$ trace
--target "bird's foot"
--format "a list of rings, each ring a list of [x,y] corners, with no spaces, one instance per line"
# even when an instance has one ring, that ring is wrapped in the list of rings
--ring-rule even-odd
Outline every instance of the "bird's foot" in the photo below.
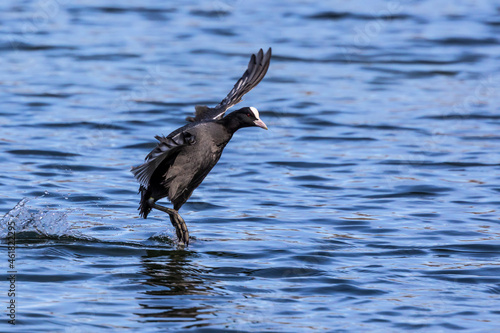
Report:
[[[152,207],[168,214],[170,218],[170,220],[176,231],[179,246],[189,246],[189,234],[186,223],[180,215],[177,210],[165,207],[154,203],[154,201],[152,198],[148,200]],[[153,201],[151,204],[151,199]]]
[[[189,244],[189,233],[185,221],[178,213],[174,215],[170,215],[170,218],[172,223],[176,229],[177,236],[178,238],[178,242],[180,246],[186,246],[186,248]]]

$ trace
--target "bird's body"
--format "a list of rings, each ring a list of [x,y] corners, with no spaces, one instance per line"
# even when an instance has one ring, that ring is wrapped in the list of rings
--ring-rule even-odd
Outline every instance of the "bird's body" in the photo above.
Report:
[[[159,144],[147,155],[145,163],[131,169],[140,185],[141,200],[139,210],[142,217],[147,218],[152,208],[156,208],[169,214],[172,223],[175,227],[180,244],[189,244],[189,235],[184,220],[179,216],[178,211],[217,163],[225,147],[237,130],[243,127],[257,126],[266,129],[266,125],[261,121],[257,109],[250,107],[243,108],[224,116],[226,110],[240,101],[243,95],[249,91],[259,83],[267,72],[271,55],[271,48],[265,55],[261,49],[257,56],[253,54],[247,70],[228,95],[221,103],[214,108],[203,106],[196,106],[196,117],[187,117],[189,123],[165,137],[156,136]],[[173,209],[166,208],[155,203],[166,196],[173,204]]]
[[[165,147],[170,142],[174,140],[171,138],[177,135],[177,139],[181,138],[190,137],[197,138],[191,143],[181,145],[182,149],[178,149],[179,145],[175,145],[172,150],[158,166],[150,179],[149,185],[143,192],[143,200],[141,200],[141,205],[151,197],[158,200],[167,196],[173,204],[175,210],[179,210],[191,195],[194,189],[200,185],[203,180],[217,163],[225,146],[229,141],[232,135],[225,131],[221,125],[214,121],[199,123],[192,123],[182,127],[182,131],[172,136],[172,134],[166,137],[157,137],[159,142],[156,151],[161,154],[161,147]],[[146,217],[152,207],[145,205],[141,211],[141,216]],[[155,150],[150,154],[150,158],[155,155]],[[215,132],[218,135],[210,135]]]

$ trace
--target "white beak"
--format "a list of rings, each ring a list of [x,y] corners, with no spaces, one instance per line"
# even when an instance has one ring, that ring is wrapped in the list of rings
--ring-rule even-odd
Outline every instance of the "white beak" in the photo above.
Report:
[[[255,126],[257,126],[266,130],[268,130],[268,128],[264,122],[262,120],[258,119],[254,121]]]

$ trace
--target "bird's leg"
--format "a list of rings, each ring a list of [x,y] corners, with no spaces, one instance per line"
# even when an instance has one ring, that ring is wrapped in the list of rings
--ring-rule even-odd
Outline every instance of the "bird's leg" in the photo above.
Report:
[[[172,224],[176,226],[176,230],[178,239],[180,245],[183,245],[188,246],[189,244],[189,233],[187,227],[187,226],[184,220],[176,210],[174,210],[175,214],[169,215]]]
[[[149,205],[154,208],[164,212],[168,214],[172,224],[176,230],[177,237],[178,239],[179,245],[184,245],[188,246],[189,242],[189,233],[185,222],[178,212],[177,210],[176,210],[159,205],[153,202]]]

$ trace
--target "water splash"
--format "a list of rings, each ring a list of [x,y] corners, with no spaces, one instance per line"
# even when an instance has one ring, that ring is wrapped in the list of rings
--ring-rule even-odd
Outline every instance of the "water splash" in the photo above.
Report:
[[[23,198],[8,212],[0,219],[0,240],[7,238],[9,231],[9,227],[14,226],[17,240],[31,241],[37,239],[36,243],[41,239],[91,243],[123,245],[122,246],[157,248],[158,247],[163,248],[165,243],[172,245],[175,243],[165,232],[155,235],[142,243],[122,241],[107,241],[83,234],[79,230],[76,222],[68,221],[68,215],[75,210],[60,211],[45,209],[36,209],[27,204],[33,199],[27,198]],[[35,198],[36,199],[43,197],[43,195]]]
[[[67,219],[67,213],[51,210],[39,210],[35,212],[27,204],[31,200],[27,198],[23,198],[8,212],[0,219],[0,238],[5,238],[9,232],[8,227],[13,226],[18,237],[24,233],[35,233],[40,236],[47,237],[75,236]]]

